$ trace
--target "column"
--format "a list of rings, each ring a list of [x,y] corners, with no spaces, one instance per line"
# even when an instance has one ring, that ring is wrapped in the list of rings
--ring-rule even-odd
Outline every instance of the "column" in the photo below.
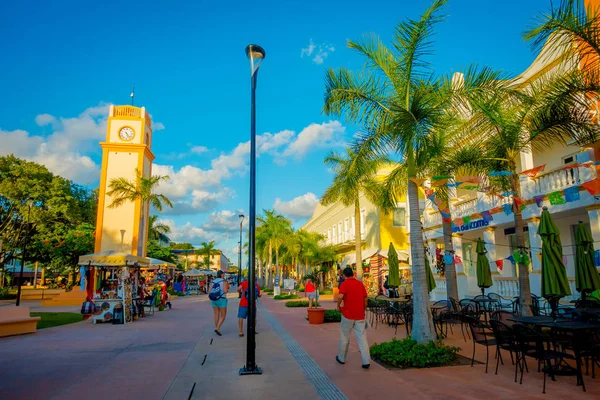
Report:
[[[462,238],[462,234],[456,233],[452,235],[452,241],[454,250],[454,254],[460,258],[462,261],[463,259]],[[455,264],[457,275],[459,274],[463,274],[464,276],[464,267],[462,263],[460,264]]]
[[[531,271],[539,273],[541,270],[541,252],[542,244],[541,237],[537,233],[540,221],[538,217],[534,217],[527,221],[530,244],[531,254]]]
[[[492,274],[498,274],[500,273],[495,262],[497,259],[496,252],[495,235],[496,227],[488,227],[483,230],[483,238],[487,252],[487,256]]]
[[[429,259],[432,270],[435,274],[436,269],[435,268],[436,258],[435,260],[436,254],[436,239],[427,239],[427,244],[429,252]]]

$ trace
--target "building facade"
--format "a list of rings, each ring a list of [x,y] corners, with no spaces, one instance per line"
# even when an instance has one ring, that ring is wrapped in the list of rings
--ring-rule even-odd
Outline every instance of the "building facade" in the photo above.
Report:
[[[186,270],[193,268],[202,269],[206,269],[203,265],[203,256],[196,254],[194,250],[174,250],[174,253],[177,254],[179,262]],[[226,272],[231,264],[228,258],[223,253],[221,250],[217,250],[217,253],[212,255],[210,259],[210,270],[216,271],[221,270]]]
[[[584,148],[572,143],[556,143],[550,146],[535,146],[528,152],[522,152],[517,167],[520,181],[526,252],[531,261],[529,267],[531,292],[540,296],[541,286],[541,237],[537,234],[542,208],[547,206],[560,232],[565,264],[573,299],[579,295],[575,288],[575,229],[580,220],[590,227],[597,249],[600,242],[600,196],[591,195],[584,187],[598,177],[598,162],[600,158],[600,148],[597,143]],[[514,260],[517,251],[514,216],[510,210],[513,199],[512,193],[503,195],[484,193],[480,191],[454,189],[449,203],[453,226],[453,240],[460,298],[479,294],[476,273],[476,242],[480,237],[484,241],[493,279],[493,286],[485,291],[509,297],[517,296],[519,292],[518,267]],[[525,72],[514,81],[517,88],[527,90],[528,85],[546,74],[551,74],[566,66],[560,57],[550,57],[543,52]],[[438,209],[427,200],[423,215],[424,233],[432,256],[436,249],[443,249],[442,217]],[[434,299],[446,298],[446,283],[444,278],[436,275],[437,286],[433,293]]]

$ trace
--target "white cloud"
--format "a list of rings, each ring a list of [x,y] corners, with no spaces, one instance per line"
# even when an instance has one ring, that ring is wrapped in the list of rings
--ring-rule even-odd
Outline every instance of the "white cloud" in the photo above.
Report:
[[[165,224],[171,228],[171,233],[169,233],[169,236],[172,241],[179,242],[183,242],[195,244],[198,244],[202,242],[213,240],[214,238],[210,233],[199,227],[193,225],[189,222],[181,226],[177,226],[177,225],[173,220],[169,219],[162,219],[157,222]]]
[[[152,122],[152,131],[155,132],[160,131],[165,129],[165,127],[163,123],[159,122]]]
[[[342,137],[345,131],[345,129],[339,121],[335,120],[318,124],[314,123],[303,129],[283,153],[283,157],[292,156],[300,158],[306,154],[310,150],[315,147],[331,147],[341,145],[343,145]]]
[[[244,213],[240,209],[236,212],[228,210],[223,210],[221,211],[214,212],[208,216],[208,221],[203,224],[202,228],[208,231],[215,232],[235,232],[239,231],[240,226],[240,222],[239,215]]]
[[[205,146],[193,146],[190,150],[192,153],[197,154],[201,154],[209,151],[209,149]]]
[[[273,206],[275,210],[293,219],[300,218],[306,218],[312,216],[315,208],[319,202],[318,199],[314,193],[309,192],[301,196],[296,197],[289,201],[283,201],[279,198],[276,198]]]
[[[322,43],[320,44],[315,44],[312,39],[310,39],[308,47],[301,49],[301,57],[304,58],[305,56],[310,57],[314,55],[311,60],[316,64],[319,65],[323,64],[324,60],[328,57],[330,53],[335,51],[334,45]]]
[[[23,130],[7,131],[0,130],[0,155],[13,154],[18,157],[37,162],[46,166],[51,172],[81,183],[91,183],[99,178],[99,167],[89,156],[82,154],[96,148],[99,141],[105,137],[109,104],[100,103],[99,105],[86,109],[78,117],[66,118],[62,117],[58,118],[49,114],[41,114],[35,117],[36,124],[40,126],[51,126],[52,132],[47,135],[35,135]]]
[[[202,213],[210,211],[214,209],[234,196],[234,191],[226,186],[216,191],[194,190],[188,195],[187,193],[183,198],[173,200],[173,208],[163,208],[163,214],[184,215]],[[171,193],[167,191],[166,195],[171,198],[176,197]]]

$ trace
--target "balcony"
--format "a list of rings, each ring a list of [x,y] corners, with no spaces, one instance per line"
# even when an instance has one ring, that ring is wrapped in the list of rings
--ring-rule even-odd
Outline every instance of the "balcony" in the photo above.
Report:
[[[522,182],[522,188],[521,192],[523,198],[533,198],[537,196],[565,189],[572,186],[577,186],[596,178],[596,169],[592,166],[591,168],[585,167],[563,168],[552,170]]]

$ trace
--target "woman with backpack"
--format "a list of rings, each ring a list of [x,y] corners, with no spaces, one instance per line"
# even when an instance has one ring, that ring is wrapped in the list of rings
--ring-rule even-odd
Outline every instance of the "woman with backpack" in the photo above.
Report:
[[[213,280],[208,294],[213,309],[215,328],[215,332],[218,336],[222,336],[220,329],[225,320],[227,312],[227,300],[226,295],[229,290],[229,285],[225,279],[223,279],[224,271],[217,271],[217,278]]]

